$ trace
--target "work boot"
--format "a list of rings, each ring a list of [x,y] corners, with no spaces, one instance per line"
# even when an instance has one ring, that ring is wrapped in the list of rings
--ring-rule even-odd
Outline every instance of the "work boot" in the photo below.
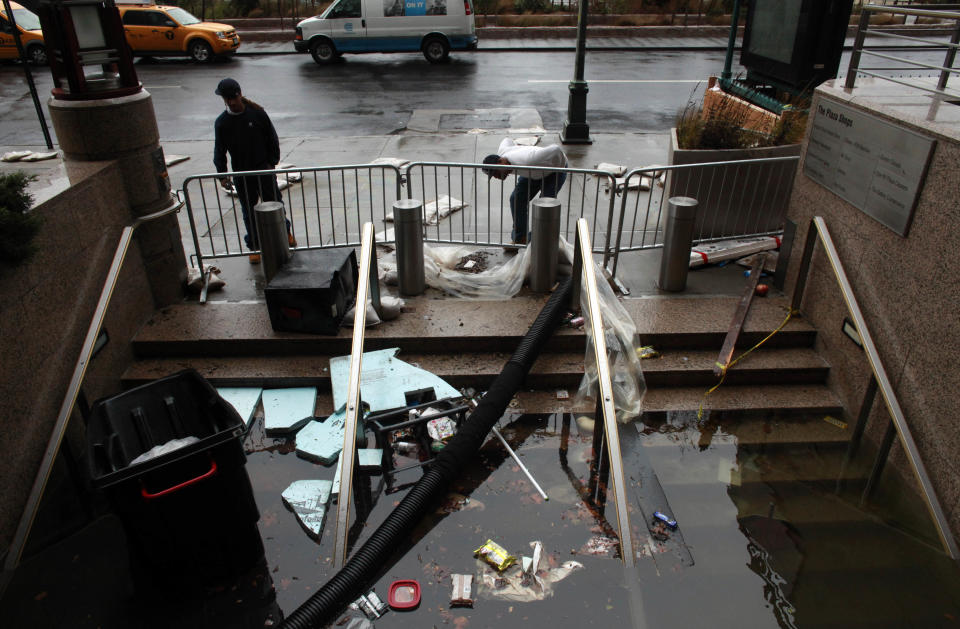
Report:
[[[250,254],[249,257],[249,262],[251,265],[255,265],[260,264],[261,260],[261,255],[259,254]]]
[[[297,246],[297,241],[293,234],[289,232],[288,233],[288,243],[289,247],[294,248]]]

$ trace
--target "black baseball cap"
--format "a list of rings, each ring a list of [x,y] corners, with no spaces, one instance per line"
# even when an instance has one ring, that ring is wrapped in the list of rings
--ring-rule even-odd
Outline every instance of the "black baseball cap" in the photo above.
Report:
[[[227,98],[231,98],[236,96],[241,93],[241,89],[239,83],[235,80],[231,78],[225,78],[219,82],[214,94]]]

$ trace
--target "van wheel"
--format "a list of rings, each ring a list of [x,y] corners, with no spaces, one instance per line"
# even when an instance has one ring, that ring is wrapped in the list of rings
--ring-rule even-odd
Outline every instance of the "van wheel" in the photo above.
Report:
[[[46,65],[48,61],[45,47],[40,45],[32,45],[27,48],[26,53],[27,58],[32,65]]]
[[[199,63],[207,63],[213,60],[213,51],[210,45],[203,40],[197,39],[189,44],[188,52],[190,57],[195,61]]]
[[[434,37],[426,41],[423,46],[423,53],[426,59],[431,63],[439,63],[445,61],[449,55],[449,45],[446,40],[438,37]]]
[[[332,42],[326,39],[320,39],[311,43],[310,48],[310,52],[315,62],[322,65],[330,63],[339,56]]]

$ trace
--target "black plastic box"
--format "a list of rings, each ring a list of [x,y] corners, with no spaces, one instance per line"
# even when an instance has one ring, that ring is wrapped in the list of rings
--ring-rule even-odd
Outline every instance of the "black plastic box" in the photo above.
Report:
[[[87,429],[88,456],[92,485],[102,489],[125,526],[133,564],[142,564],[155,586],[194,587],[238,574],[263,558],[265,552],[257,527],[259,513],[245,467],[246,459],[243,449],[244,424],[234,408],[217,394],[216,390],[194,370],[186,370],[95,403]],[[135,465],[132,461],[156,445],[189,436],[199,441]]]
[[[297,252],[277,273],[264,290],[272,327],[277,331],[305,332],[336,335],[346,312],[355,303],[358,278],[356,257],[353,250],[340,248]]]

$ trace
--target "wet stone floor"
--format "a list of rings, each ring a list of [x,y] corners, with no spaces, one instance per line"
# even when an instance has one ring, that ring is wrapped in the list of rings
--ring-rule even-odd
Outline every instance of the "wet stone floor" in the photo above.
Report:
[[[774,435],[781,418],[718,417],[700,423],[689,413],[620,428],[636,566],[625,570],[619,556],[616,509],[611,496],[604,507],[595,500],[591,420],[567,415],[504,416],[499,423],[501,432],[550,498],[545,501],[492,434],[465,468],[443,503],[435,506],[377,576],[372,588],[384,602],[393,581],[414,579],[421,585],[421,604],[411,611],[389,611],[372,623],[374,627],[543,628],[559,626],[760,628],[825,627],[956,627],[960,621],[960,580],[956,566],[935,549],[926,530],[909,536],[888,525],[891,515],[878,508],[857,508],[855,499],[832,491],[843,450],[813,443],[780,447],[748,445],[737,438],[740,427],[756,421]],[[260,517],[257,525],[265,559],[223,585],[191,592],[137,591],[119,520],[108,515],[24,564],[0,606],[0,625],[14,627],[276,627],[331,577],[337,503],[332,501],[320,541],[310,538],[279,494],[295,480],[332,480],[336,469],[298,458],[289,440],[266,438],[257,422],[245,442],[247,467]],[[420,473],[415,469],[398,475],[389,491],[381,474],[356,477],[361,502],[354,510],[354,544],[362,544],[399,501]],[[514,567],[499,574],[473,555],[489,538],[517,557],[534,555],[530,542],[541,541],[543,552],[534,587]],[[474,575],[473,607],[451,607],[451,581],[454,574]],[[347,610],[332,627],[364,627],[361,612]],[[676,530],[655,526],[654,510],[673,516],[680,525]],[[878,494],[902,495],[901,487],[887,487]],[[856,466],[845,470],[854,491]],[[398,467],[413,461],[398,456]]]

